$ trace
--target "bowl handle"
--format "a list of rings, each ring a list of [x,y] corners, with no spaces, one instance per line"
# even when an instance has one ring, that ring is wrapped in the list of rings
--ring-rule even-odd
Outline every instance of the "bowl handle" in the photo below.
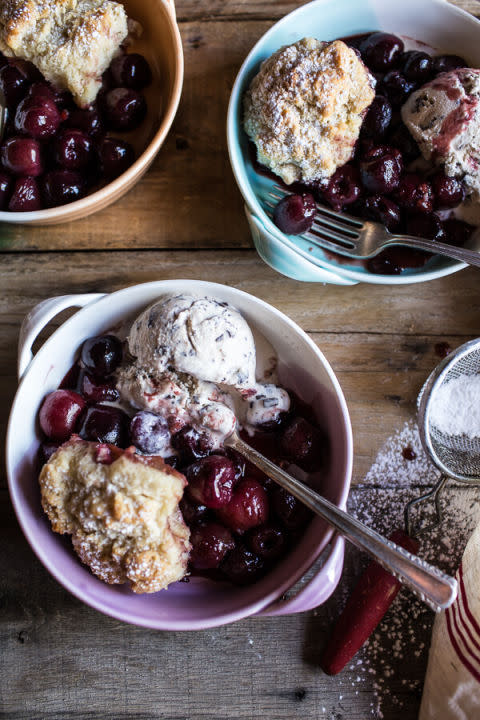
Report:
[[[73,307],[83,307],[102,298],[106,294],[100,293],[87,293],[85,294],[76,294],[60,296],[47,299],[36,305],[28,314],[25,318],[21,326],[18,345],[18,360],[17,369],[19,381],[23,376],[34,357],[31,348],[36,338],[43,328],[59,313],[63,310]]]
[[[342,574],[345,542],[343,537],[335,535],[331,543],[330,551],[323,565],[306,585],[290,598],[277,600],[258,613],[259,616],[277,616],[307,611],[315,608],[324,603],[334,591]]]

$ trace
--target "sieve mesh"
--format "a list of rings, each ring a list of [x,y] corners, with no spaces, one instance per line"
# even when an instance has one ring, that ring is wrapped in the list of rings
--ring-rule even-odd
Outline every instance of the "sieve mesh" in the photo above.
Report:
[[[480,374],[480,339],[464,344],[450,355],[435,369],[425,384],[419,397],[419,409],[418,422],[422,441],[426,450],[437,467],[444,473],[464,482],[480,482],[480,426],[478,430],[478,438],[467,435],[447,434],[436,427],[432,421],[432,416],[435,417],[435,406],[439,399],[439,392],[442,387],[453,380],[460,377],[472,377]]]

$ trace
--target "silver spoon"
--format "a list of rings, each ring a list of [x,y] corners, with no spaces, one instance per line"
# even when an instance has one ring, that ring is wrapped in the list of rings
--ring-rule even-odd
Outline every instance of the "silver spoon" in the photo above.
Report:
[[[356,546],[370,555],[383,567],[397,578],[430,607],[437,612],[450,606],[455,600],[457,593],[457,584],[456,580],[382,536],[348,514],[307,486],[284,471],[242,440],[235,431],[224,441],[224,445],[233,449],[245,457],[268,476],[306,505],[311,510],[324,519],[342,535]]]

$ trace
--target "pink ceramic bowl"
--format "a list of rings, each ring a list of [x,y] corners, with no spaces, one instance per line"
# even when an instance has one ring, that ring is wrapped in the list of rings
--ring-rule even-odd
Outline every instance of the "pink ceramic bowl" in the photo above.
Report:
[[[74,361],[79,346],[88,337],[105,332],[132,318],[162,294],[181,291],[212,296],[230,302],[239,309],[252,327],[264,335],[278,353],[280,382],[309,403],[330,438],[331,456],[320,490],[332,501],[344,508],[349,490],[352,461],[352,441],[350,420],[342,391],[329,364],[311,339],[292,321],[273,307],[251,295],[227,286],[194,280],[168,280],[133,286],[109,295],[70,295],[46,300],[32,310],[22,325],[19,344],[19,376],[21,380],[11,411],[7,436],[7,468],[11,498],[24,533],[41,562],[62,585],[87,604],[120,620],[156,629],[189,630],[217,626],[251,615],[279,615],[310,609],[324,602],[336,587],[342,570],[344,543],[320,518],[315,518],[296,547],[265,578],[250,586],[242,588],[194,576],[188,583],[176,583],[168,589],[152,595],[136,595],[124,586],[107,585],[92,575],[74,554],[69,538],[55,534],[41,508],[36,473],[36,456],[39,440],[36,418],[43,397],[57,387]],[[78,306],[82,308],[55,331],[32,359],[31,347],[40,330],[62,309]]]
[[[150,63],[153,77],[152,84],[144,90],[147,106],[147,117],[139,128],[125,136],[135,149],[137,159],[126,172],[97,191],[73,203],[39,211],[19,212],[0,211],[0,222],[40,225],[51,225],[82,218],[106,207],[118,199],[134,186],[148,169],[163,143],[171,126],[177,110],[182,90],[184,65],[182,44],[176,20],[174,0],[122,0],[128,16],[142,25],[142,35],[130,45],[129,51],[141,53]]]

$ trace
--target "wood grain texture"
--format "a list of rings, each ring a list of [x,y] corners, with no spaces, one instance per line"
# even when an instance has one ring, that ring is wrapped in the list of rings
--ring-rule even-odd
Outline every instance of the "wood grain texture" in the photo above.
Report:
[[[211,0],[200,2],[193,0],[176,0],[177,16],[180,22],[185,18],[191,19],[196,18],[208,19],[219,17],[227,19],[232,18],[236,19],[240,16],[245,20],[262,18],[276,20],[300,6],[306,4],[305,2],[278,0],[265,0],[261,1],[255,0]],[[478,0],[448,0],[453,4],[458,6],[473,14],[480,15]]]
[[[161,633],[125,625],[88,608],[62,588],[38,562],[17,524],[6,488],[3,450],[8,413],[16,388],[16,347],[20,325],[26,313],[38,302],[50,296],[73,292],[108,292],[141,282],[182,277],[223,282],[254,294],[279,308],[306,330],[328,358],[342,386],[351,415],[355,448],[352,507],[364,496],[365,489],[358,486],[383,443],[414,414],[416,396],[426,376],[439,360],[435,344],[447,341],[452,348],[480,334],[480,301],[477,270],[470,269],[430,283],[404,287],[358,286],[346,288],[293,282],[268,269],[253,252],[241,200],[229,166],[224,128],[227,103],[234,77],[247,52],[275,20],[304,3],[285,0],[176,0],[187,70],[182,100],[172,131],[149,173],[127,196],[105,211],[78,223],[49,228],[0,227],[0,322],[0,720],[254,720],[380,720],[376,698],[380,682],[388,686],[381,707],[383,720],[413,720],[417,715],[433,615],[426,610],[418,617],[419,633],[403,658],[395,658],[389,644],[364,668],[353,665],[337,678],[326,677],[319,669],[320,654],[330,628],[365,563],[360,553],[347,549],[343,578],[332,598],[314,612],[283,618],[251,618],[225,627],[191,633]],[[398,488],[381,489],[378,506],[388,508]],[[480,16],[480,4],[475,0],[454,0],[457,5]],[[68,313],[63,314],[41,335],[38,346]],[[393,675],[387,675],[384,661],[393,662]],[[465,501],[478,503],[477,495]]]

